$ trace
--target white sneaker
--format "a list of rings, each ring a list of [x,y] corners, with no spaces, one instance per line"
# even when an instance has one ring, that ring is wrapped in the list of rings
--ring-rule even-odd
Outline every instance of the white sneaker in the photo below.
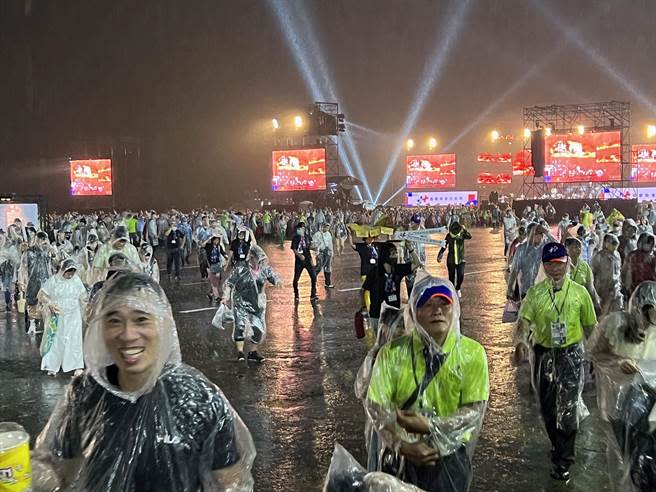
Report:
[[[34,320],[31,320],[29,326],[29,328],[27,334],[30,335],[37,335],[36,324]]]
[[[461,292],[459,289],[457,292],[458,297],[461,298],[462,296]]]

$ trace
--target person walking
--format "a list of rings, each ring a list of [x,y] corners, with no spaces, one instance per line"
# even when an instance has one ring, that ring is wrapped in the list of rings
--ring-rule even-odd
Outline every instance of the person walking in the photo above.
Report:
[[[450,281],[455,286],[458,297],[461,297],[461,287],[464,279],[465,261],[465,252],[464,241],[472,238],[471,234],[458,222],[453,222],[449,228],[449,232],[445,238],[446,244],[440,250],[437,257],[437,261],[441,263],[444,253],[448,248],[447,261],[447,267]]]
[[[310,278],[311,284],[311,292],[310,299],[314,304],[318,299],[316,289],[317,280],[315,267],[313,264],[310,247],[311,247],[311,238],[306,232],[304,221],[297,224],[296,233],[292,239],[291,248],[295,257],[293,286],[295,301],[297,304],[300,298],[298,286],[298,283],[303,270],[306,270]]]

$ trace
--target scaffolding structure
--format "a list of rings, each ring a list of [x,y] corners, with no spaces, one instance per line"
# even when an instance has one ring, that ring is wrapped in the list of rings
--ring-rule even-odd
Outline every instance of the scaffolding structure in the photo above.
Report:
[[[576,133],[578,126],[583,126],[586,132],[620,131],[621,159],[620,165],[621,175],[620,181],[597,182],[587,181],[565,182],[545,182],[542,177],[524,176],[521,193],[526,199],[534,199],[551,196],[554,189],[559,196],[572,196],[572,190],[576,190],[576,194],[597,196],[601,190],[607,190],[618,195],[630,194],[635,184],[630,180],[631,166],[630,119],[630,103],[625,102],[612,101],[608,102],[565,105],[537,106],[523,108],[523,120],[524,128],[531,129],[550,128],[554,134]],[[524,140],[524,156],[531,150],[531,138]]]
[[[324,118],[332,118],[335,122],[339,114],[339,110],[338,103],[320,102],[316,102],[308,108],[307,117],[309,124],[304,127],[302,131],[294,130],[288,133],[282,129],[276,131],[274,135],[274,150],[284,150],[323,147],[325,148],[326,156],[326,174],[330,176],[337,176],[341,175],[340,169],[341,169],[339,158],[339,134],[324,134],[319,130],[324,126],[320,120]]]

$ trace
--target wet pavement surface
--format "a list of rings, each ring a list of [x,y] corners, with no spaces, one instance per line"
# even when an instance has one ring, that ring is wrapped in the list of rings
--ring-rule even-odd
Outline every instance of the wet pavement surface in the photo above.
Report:
[[[367,350],[363,341],[354,338],[352,317],[359,305],[359,262],[354,251],[334,260],[334,291],[319,287],[320,302],[314,310],[309,301],[309,279],[305,273],[301,281],[301,303],[295,308],[292,294],[293,256],[286,243],[285,250],[275,245],[265,245],[271,263],[284,280],[282,288],[269,288],[268,333],[260,352],[268,359],[261,365],[238,363],[229,333],[210,326],[214,310],[206,299],[207,284],[201,281],[197,267],[186,267],[180,285],[169,284],[163,271],[162,283],[174,308],[184,361],[202,371],[221,388],[251,430],[258,453],[254,471],[257,491],[320,491],[336,441],[364,463],[364,411],[353,390],[354,378]],[[583,423],[577,442],[577,462],[568,485],[550,479],[549,445],[537,407],[529,390],[529,367],[511,367],[511,325],[501,323],[505,292],[502,234],[475,228],[467,245],[467,267],[462,300],[462,332],[484,344],[489,362],[491,395],[482,433],[474,456],[474,478],[471,491],[607,491],[605,445],[592,387],[586,387],[585,398],[592,415]],[[26,337],[24,322],[14,313],[0,313],[0,421],[19,421],[34,439],[46,422],[69,377],[50,378],[40,371],[39,340]],[[429,272],[446,276],[446,266],[435,261],[436,249],[428,248]]]

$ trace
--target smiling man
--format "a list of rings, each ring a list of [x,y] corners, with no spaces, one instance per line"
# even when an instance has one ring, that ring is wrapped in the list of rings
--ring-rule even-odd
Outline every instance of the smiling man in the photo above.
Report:
[[[157,283],[145,274],[126,273],[107,282],[94,303],[92,315],[85,339],[85,361],[88,368],[83,375],[74,378],[37,441],[36,456],[53,464],[66,490],[108,491],[131,490],[147,491],[252,490],[253,484],[251,469],[255,453],[250,433],[220,390],[198,371],[182,363],[176,330],[169,302]]]
[[[552,241],[544,246],[542,252],[542,266],[547,278],[530,288],[522,303],[515,338],[517,360],[526,359],[528,345],[532,346],[533,354],[531,358],[533,385],[552,447],[552,478],[567,481],[570,476],[569,468],[574,463],[576,434],[580,422],[583,418],[581,395],[584,381],[582,344],[586,333],[590,333],[597,322],[593,302],[586,288],[572,280],[568,275],[569,263],[565,246]]]

